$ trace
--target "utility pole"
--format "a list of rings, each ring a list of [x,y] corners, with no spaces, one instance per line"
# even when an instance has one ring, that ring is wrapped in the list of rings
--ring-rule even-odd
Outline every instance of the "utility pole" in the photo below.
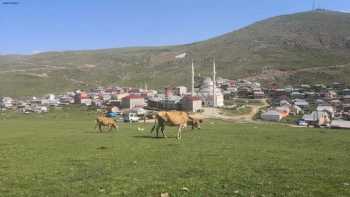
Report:
[[[313,0],[313,10],[317,10],[319,8],[318,1],[319,0]]]
[[[213,107],[216,107],[216,64],[215,59],[214,57],[213,64]]]
[[[191,82],[191,86],[192,96],[196,96],[195,95],[194,82],[195,84],[194,77],[195,73],[194,72],[194,61],[192,58],[192,68],[191,66],[192,70]]]

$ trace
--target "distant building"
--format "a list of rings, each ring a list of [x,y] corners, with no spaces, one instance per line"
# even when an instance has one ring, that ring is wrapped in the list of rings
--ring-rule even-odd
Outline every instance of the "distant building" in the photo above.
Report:
[[[80,100],[80,104],[83,105],[87,106],[91,106],[93,102],[92,99],[88,98],[83,98]]]
[[[254,93],[253,94],[255,99],[260,99],[265,98],[265,93],[264,92],[260,90],[261,91],[254,91]]]
[[[181,101],[182,109],[182,110],[186,111],[197,112],[201,110],[202,110],[202,102],[200,98],[201,97],[188,96],[184,96]]]
[[[323,112],[327,112],[330,116],[330,118],[334,118],[335,114],[335,110],[333,106],[326,105],[324,106],[321,105],[317,107],[316,111]]]
[[[0,108],[9,108],[13,107],[14,101],[12,98],[8,97],[4,97],[0,98]]]
[[[204,104],[204,105],[209,106],[214,106],[214,105],[213,101],[215,100],[215,106],[220,107],[224,106],[224,96],[221,89],[216,87],[215,88],[215,99],[213,97],[213,93],[214,85],[212,80],[208,76],[203,82],[200,87],[199,94],[200,97]]]
[[[142,109],[145,105],[145,101],[144,97],[136,95],[129,95],[129,96],[122,98],[121,106],[122,108],[126,108],[131,109],[137,107],[142,107]]]
[[[129,93],[120,93],[115,95],[114,94],[114,99],[119,100],[117,101],[122,101],[123,98],[129,96]]]
[[[350,129],[350,121],[340,120],[334,120],[333,122],[332,120],[331,127],[331,128],[346,129]]]
[[[290,112],[290,106],[288,105],[283,105],[285,106],[276,107],[275,111],[277,111],[282,117],[283,118],[288,117]]]
[[[305,94],[303,93],[301,93],[296,91],[291,93],[291,97],[294,99],[304,99],[305,98]]]
[[[342,97],[342,102],[345,104],[350,104],[350,95],[346,95]]]
[[[300,99],[295,99],[294,101],[294,105],[295,105],[303,109],[304,110],[309,108],[309,104],[306,100]]]
[[[306,121],[309,124],[317,126],[326,126],[330,124],[331,120],[331,119],[328,113],[326,112],[315,111],[310,114],[305,114],[302,119]]]
[[[345,89],[342,91],[342,95],[346,96],[346,95],[350,96],[350,89]]]
[[[75,103],[78,104],[82,104],[82,100],[89,99],[89,97],[87,93],[83,91],[77,91],[75,95]]]
[[[179,86],[175,88],[174,89],[174,94],[178,96],[183,96],[187,94],[187,87],[183,86]]]
[[[253,98],[251,97],[255,96],[253,91],[252,88],[246,86],[242,86],[238,88],[237,93],[238,97],[243,98]]]
[[[158,95],[148,98],[148,107],[157,109],[162,110],[180,110],[181,108],[181,101],[182,97],[178,96],[166,96],[163,94],[158,94]]]
[[[270,110],[270,111],[265,112],[261,114],[261,119],[267,121],[276,121],[276,122],[281,120],[283,118],[281,114],[282,113],[278,113],[280,112],[274,110]]]

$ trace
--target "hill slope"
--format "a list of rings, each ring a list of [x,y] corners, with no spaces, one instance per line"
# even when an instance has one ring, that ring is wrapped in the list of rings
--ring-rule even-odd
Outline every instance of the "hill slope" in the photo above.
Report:
[[[262,72],[267,76],[265,82],[272,82],[279,81],[283,83],[318,82],[335,80],[349,82],[350,66],[350,14],[328,11],[313,11],[275,17],[253,24],[245,28],[205,41],[179,46],[110,49],[87,51],[75,51],[43,53],[31,56],[0,56],[0,94],[13,96],[38,94],[50,92],[55,92],[75,88],[114,84],[142,86],[146,83],[150,86],[156,87],[170,85],[182,84],[187,85],[190,80],[189,67],[192,57],[196,62],[197,74],[208,75],[213,56],[216,58],[219,76],[232,78],[253,77],[259,78]],[[192,56],[181,60],[176,60],[174,56],[186,52]],[[295,76],[302,76],[295,80]],[[286,74],[279,75],[280,71]]]

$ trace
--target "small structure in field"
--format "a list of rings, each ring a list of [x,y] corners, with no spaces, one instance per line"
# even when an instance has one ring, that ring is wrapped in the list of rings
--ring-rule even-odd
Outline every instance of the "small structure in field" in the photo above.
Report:
[[[277,121],[275,122],[282,120],[282,117],[281,113],[277,112],[279,111],[274,110],[270,110],[261,114],[261,119],[267,121]]]
[[[332,120],[331,127],[332,128],[346,129],[350,129],[350,121],[342,120],[334,120],[333,122]]]

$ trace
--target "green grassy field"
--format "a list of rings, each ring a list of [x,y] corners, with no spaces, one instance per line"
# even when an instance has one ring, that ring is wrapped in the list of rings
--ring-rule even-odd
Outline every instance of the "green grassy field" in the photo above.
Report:
[[[128,124],[123,124],[118,132],[99,134],[94,129],[94,112],[62,110],[45,115],[0,114],[0,196],[31,196],[35,197],[48,196],[74,196],[160,196],[160,192],[167,192],[172,196],[312,196],[350,196],[350,131],[319,129],[302,129],[270,124],[235,124],[208,120],[203,126],[202,130],[186,131],[181,142],[175,140],[176,133],[174,127],[168,130],[168,139],[153,139],[149,132],[150,125],[145,125],[145,131],[137,131],[137,127],[144,127],[143,123],[129,128]],[[181,191],[184,186],[189,191]]]

